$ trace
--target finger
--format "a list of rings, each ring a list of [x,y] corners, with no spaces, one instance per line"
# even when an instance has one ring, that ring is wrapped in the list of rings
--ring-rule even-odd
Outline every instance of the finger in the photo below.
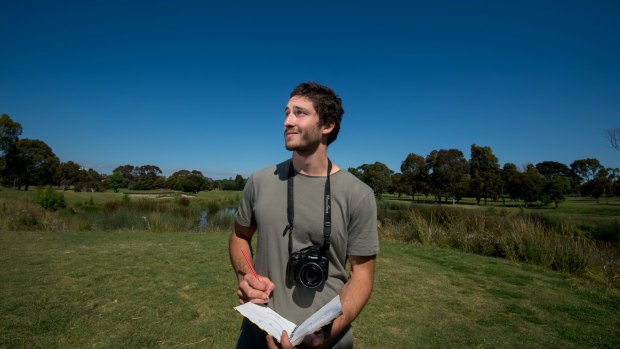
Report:
[[[265,292],[269,297],[275,288],[275,284],[268,279],[267,278],[268,282],[268,286]]]
[[[239,284],[238,293],[239,298],[245,301],[251,301],[255,303],[265,303],[269,301],[269,296],[265,292],[255,289],[244,280]]]
[[[268,348],[271,349],[278,349],[277,344],[276,344],[274,339],[271,335],[267,335],[266,338],[266,343]]]
[[[281,338],[280,342],[282,346],[282,348],[290,349],[294,348],[293,344],[291,343],[287,332],[286,331],[282,331]]]
[[[244,277],[244,281],[246,281],[248,285],[255,289],[259,290],[264,291],[267,289],[267,283],[263,282],[263,281],[260,276],[257,279],[254,275],[250,274],[246,274]],[[262,278],[265,279],[267,278]]]
[[[325,340],[323,332],[321,330],[321,332],[313,334],[308,334],[310,335],[305,336],[303,342],[305,346],[310,347],[315,347],[319,346],[323,344]]]

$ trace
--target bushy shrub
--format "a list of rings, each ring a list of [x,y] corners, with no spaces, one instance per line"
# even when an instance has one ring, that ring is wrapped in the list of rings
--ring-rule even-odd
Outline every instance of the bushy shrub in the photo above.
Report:
[[[40,204],[25,200],[2,198],[0,201],[0,231],[20,231],[43,230],[63,230],[67,225],[67,221],[59,212],[46,210]]]
[[[600,241],[611,242],[620,242],[620,221],[615,219],[612,221],[607,223],[601,224],[591,229],[590,236],[595,239]]]
[[[58,192],[51,187],[47,187],[42,190],[38,190],[36,194],[35,201],[39,204],[44,208],[53,211],[66,207],[65,199],[63,194]]]
[[[441,207],[428,207],[401,210],[401,220],[397,222],[389,222],[381,227],[380,232],[383,238],[444,248],[451,248],[465,252],[494,257],[500,257],[533,264],[568,273],[581,273],[592,263],[592,257],[596,249],[596,244],[588,238],[566,232],[562,225],[541,215],[527,215],[521,214],[510,217],[486,214],[482,211],[471,211],[462,209]]]
[[[190,205],[190,199],[184,196],[180,196],[177,201],[177,202],[180,206],[187,207]]]

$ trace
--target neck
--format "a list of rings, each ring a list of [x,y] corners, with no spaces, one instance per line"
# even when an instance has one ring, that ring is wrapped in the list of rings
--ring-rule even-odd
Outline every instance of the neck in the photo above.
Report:
[[[326,151],[324,152],[317,152],[307,155],[302,155],[297,152],[293,152],[292,161],[294,168],[300,173],[310,176],[325,176],[327,172],[328,163],[328,159]],[[332,163],[332,173],[336,172],[340,168],[336,165]]]

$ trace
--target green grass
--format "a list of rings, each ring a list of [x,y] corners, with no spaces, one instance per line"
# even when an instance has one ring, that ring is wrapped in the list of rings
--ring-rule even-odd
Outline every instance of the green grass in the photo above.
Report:
[[[90,232],[0,232],[0,348],[232,348],[241,318],[232,308],[236,305],[236,282],[227,257],[227,233]],[[497,348],[540,348],[555,347],[578,348],[605,348],[620,347],[620,296],[613,291],[531,266],[447,250],[400,243],[382,241],[378,260],[374,293],[369,303],[355,323],[354,329],[356,348]]]
[[[377,280],[375,292],[356,328],[358,339],[365,342],[365,347],[388,347],[384,341],[389,337],[389,348],[445,348],[449,347],[484,348],[573,348],[618,347],[620,343],[620,317],[619,313],[620,299],[616,293],[601,290],[568,278],[564,275],[500,259],[488,258],[445,250],[382,242],[382,254],[377,269]]]

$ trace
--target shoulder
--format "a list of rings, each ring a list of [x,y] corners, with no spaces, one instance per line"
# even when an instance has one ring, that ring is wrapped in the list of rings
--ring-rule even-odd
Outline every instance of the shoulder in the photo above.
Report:
[[[372,188],[355,176],[348,171],[341,168],[337,173],[333,175],[334,180],[336,185],[352,195],[363,197],[370,195],[374,197],[374,193]]]
[[[289,160],[286,160],[281,163],[269,166],[256,171],[250,176],[250,180],[255,183],[260,183],[266,181],[277,181],[286,180],[289,166]]]

